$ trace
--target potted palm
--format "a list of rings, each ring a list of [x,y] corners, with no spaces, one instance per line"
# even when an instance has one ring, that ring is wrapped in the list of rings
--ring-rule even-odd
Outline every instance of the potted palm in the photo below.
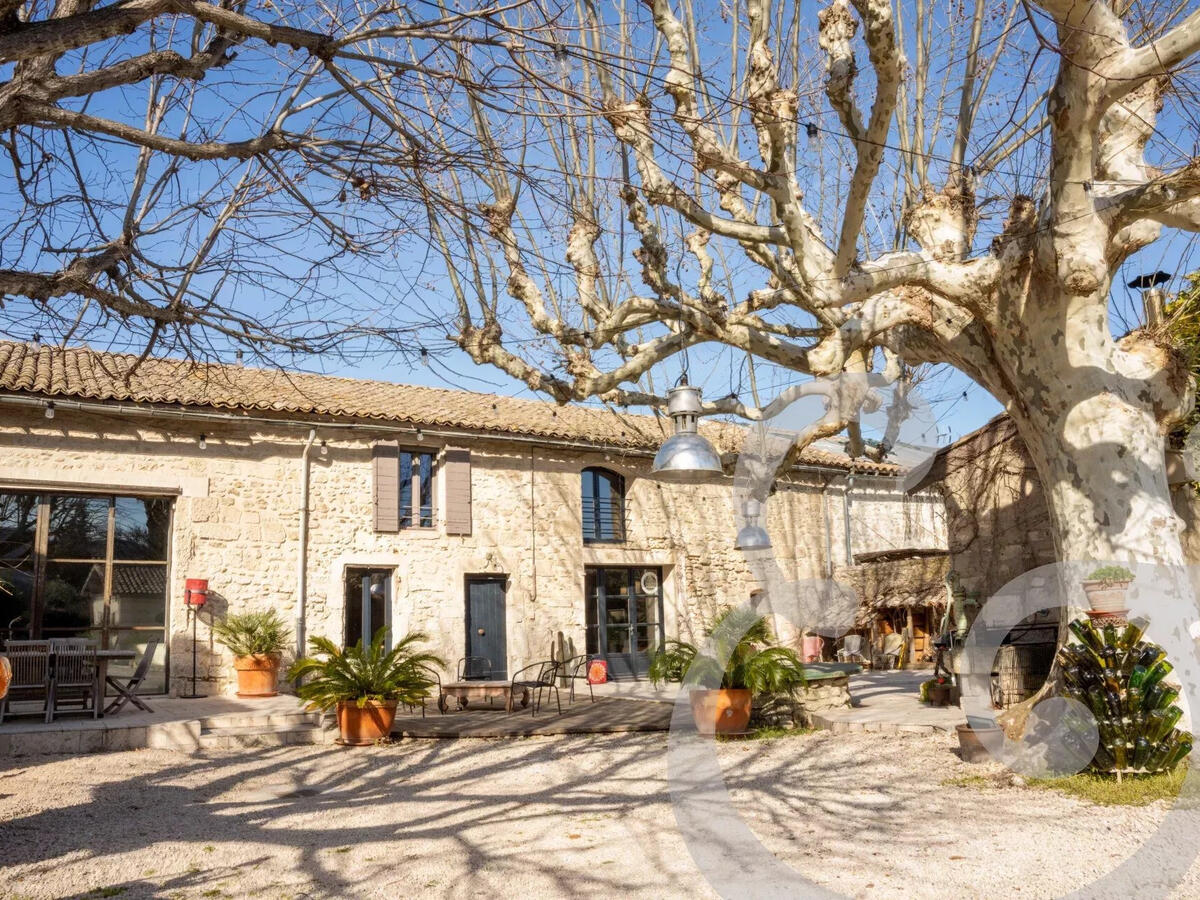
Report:
[[[803,664],[794,650],[774,645],[774,639],[766,619],[746,609],[726,609],[720,613],[704,634],[711,640],[704,651],[685,641],[670,640],[651,659],[648,675],[656,685],[664,681],[685,681],[692,686],[690,695],[693,717],[699,732],[706,735],[744,733],[750,720],[754,696],[792,694],[806,684]],[[717,688],[699,687],[719,683]]]
[[[277,695],[277,683],[282,653],[291,643],[291,634],[285,622],[275,610],[268,610],[230,615],[213,623],[212,630],[214,639],[233,654],[238,683],[237,696],[242,697],[272,697]]]
[[[365,648],[361,641],[344,650],[325,637],[310,638],[310,655],[294,662],[288,677],[301,682],[296,692],[310,709],[325,712],[336,709],[342,744],[367,745],[387,737],[391,731],[398,703],[417,705],[429,697],[434,683],[428,667],[445,667],[444,660],[416,648],[427,639],[425,634],[416,631],[405,636],[389,651],[386,646],[387,627],[381,627]]]

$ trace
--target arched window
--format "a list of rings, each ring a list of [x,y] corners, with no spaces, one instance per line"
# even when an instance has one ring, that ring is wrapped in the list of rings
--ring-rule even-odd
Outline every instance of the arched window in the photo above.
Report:
[[[602,468],[593,467],[582,470],[582,529],[584,543],[606,542],[615,543],[625,541],[625,521],[624,517],[625,483],[622,475]]]

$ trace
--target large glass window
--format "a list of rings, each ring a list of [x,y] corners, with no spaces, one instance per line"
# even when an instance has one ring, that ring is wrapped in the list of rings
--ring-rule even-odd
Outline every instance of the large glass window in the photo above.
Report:
[[[0,492],[0,640],[79,636],[97,640],[103,648],[142,651],[151,639],[160,642],[146,685],[147,691],[166,691],[166,646],[165,639],[168,549],[171,503],[168,498],[100,495]],[[119,677],[137,663],[111,663],[109,673]]]
[[[582,471],[582,522],[584,543],[616,543],[625,541],[625,481],[620,474],[601,468],[587,468]]]

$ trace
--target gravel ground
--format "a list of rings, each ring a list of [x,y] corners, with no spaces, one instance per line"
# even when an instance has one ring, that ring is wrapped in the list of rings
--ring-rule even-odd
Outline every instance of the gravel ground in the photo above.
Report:
[[[666,737],[660,734],[494,740],[410,741],[379,748],[297,747],[188,756],[163,750],[80,757],[39,757],[0,761],[0,897],[122,896],[217,897],[578,896],[713,897],[676,829],[666,782]],[[763,844],[795,870],[843,895],[858,897],[1054,897],[1091,882],[1134,850],[1138,835],[1157,826],[1166,807],[1105,808],[1013,784],[996,766],[966,766],[952,754],[948,737],[819,734],[718,746],[733,800]],[[1200,897],[1199,864],[1174,895]],[[987,775],[987,784],[954,782],[963,775]]]

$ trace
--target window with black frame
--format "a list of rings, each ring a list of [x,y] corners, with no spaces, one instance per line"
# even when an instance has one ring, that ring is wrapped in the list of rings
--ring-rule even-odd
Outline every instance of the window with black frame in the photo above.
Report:
[[[625,541],[625,480],[620,474],[598,467],[583,469],[581,479],[582,501],[582,523],[583,539],[585,543],[619,543]]]
[[[144,689],[150,693],[167,690],[165,630],[171,500],[165,497],[0,492],[0,640],[33,638],[86,637],[109,649],[130,649],[139,654],[152,639],[160,643]],[[120,677],[122,663],[113,663],[109,674]]]

